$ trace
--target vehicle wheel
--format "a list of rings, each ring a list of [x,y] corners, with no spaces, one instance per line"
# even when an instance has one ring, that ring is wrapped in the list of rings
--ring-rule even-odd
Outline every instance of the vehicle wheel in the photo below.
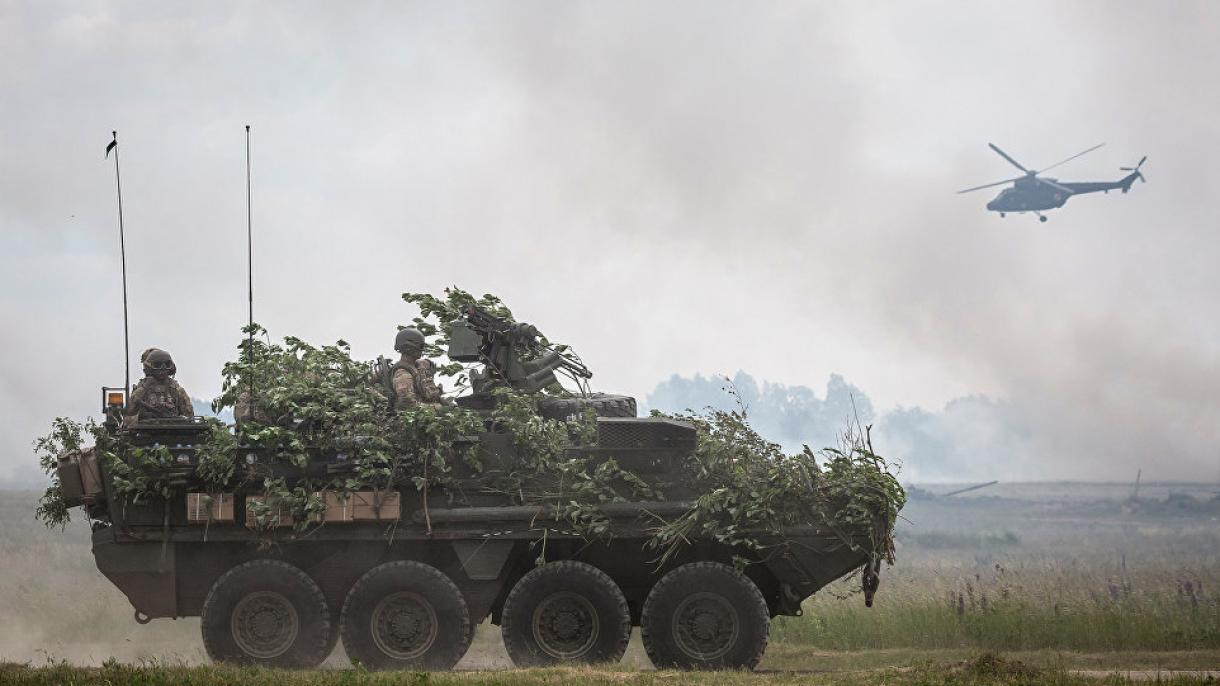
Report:
[[[201,630],[206,651],[213,660],[285,668],[314,668],[326,658],[331,632],[330,615],[323,593],[314,581],[297,567],[281,561],[262,559],[238,565],[221,576],[209,591],[201,611]]]
[[[1048,221],[1048,218],[1044,216],[1040,216],[1039,219],[1039,221],[1044,223]]]
[[[641,615],[641,639],[651,660],[658,669],[754,669],[768,646],[769,612],[765,599],[752,581],[731,566],[714,562],[695,562],[678,567],[662,577],[646,598]]]
[[[562,420],[574,415],[579,415],[587,408],[592,408],[598,417],[635,417],[637,413],[636,401],[633,397],[611,394],[595,393],[587,397],[558,398],[542,397],[538,399],[539,414],[545,418]]]
[[[460,590],[444,573],[429,565],[413,561],[397,561],[383,564],[369,571],[357,581],[346,598],[342,614],[341,636],[345,650],[351,659],[372,670],[403,669],[428,670],[449,670],[462,658],[469,646],[471,635],[467,604]]]
[[[590,565],[573,560],[548,563],[531,571],[516,584],[506,598],[501,618],[501,629],[506,649],[516,666],[541,666],[562,663],[618,662],[627,648],[631,629],[630,613],[625,597],[615,582],[605,573]]]
[[[330,613],[330,635],[326,646],[323,651],[322,657],[319,663],[323,662],[332,655],[339,641],[341,622],[341,613],[339,609],[332,609]]]

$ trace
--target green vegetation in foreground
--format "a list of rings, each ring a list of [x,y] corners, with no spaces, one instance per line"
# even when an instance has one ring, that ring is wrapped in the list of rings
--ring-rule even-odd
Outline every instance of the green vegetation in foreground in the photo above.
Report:
[[[932,664],[958,664],[980,655],[978,649],[960,648],[931,650],[907,648],[848,651],[823,650],[791,644],[769,645],[769,649],[759,669],[768,672],[784,671],[845,672],[878,671],[923,663]],[[1033,666],[1050,669],[1096,672],[1163,672],[1220,669],[1220,649],[1169,651],[1078,652],[1051,649],[1032,651],[1003,651],[1003,657]]]
[[[864,650],[884,648],[1005,650],[1160,651],[1220,649],[1220,573],[1220,567],[1210,560],[1193,565],[1174,565],[1158,559],[1149,567],[1109,570],[1102,561],[1066,559],[1021,564],[1011,569],[997,562],[987,569],[943,566],[899,569],[884,577],[874,608],[865,608],[858,598],[835,597],[850,589],[832,586],[805,603],[803,617],[778,619],[772,626],[772,646],[806,646],[832,650]]]
[[[887,684],[895,686],[1047,684],[1054,685],[1118,684],[1135,683],[1117,674],[1099,678],[1073,674],[1065,670],[1036,667],[992,654],[981,654],[963,662],[947,664],[917,663],[908,668],[835,673],[785,672],[706,672],[702,673],[654,672],[625,672],[606,667],[579,667],[483,672],[415,673],[372,673],[356,670],[326,670],[301,672],[224,666],[180,667],[151,664],[135,666],[109,663],[100,668],[80,668],[57,663],[43,667],[0,663],[0,683],[22,686],[104,684],[108,686],[218,686],[238,683],[273,686],[376,686],[394,684],[441,686],[452,684],[501,684],[505,686],[592,684],[680,685],[685,684],[824,684],[828,685]],[[1201,677],[1175,676],[1159,679],[1157,683],[1189,685],[1215,682]]]

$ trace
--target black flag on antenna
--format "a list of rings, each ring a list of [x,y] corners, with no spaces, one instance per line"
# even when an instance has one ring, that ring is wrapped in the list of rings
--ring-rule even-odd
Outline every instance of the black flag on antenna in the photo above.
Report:
[[[117,145],[117,137],[107,144],[105,151],[105,158],[109,158],[108,157],[110,153]]]

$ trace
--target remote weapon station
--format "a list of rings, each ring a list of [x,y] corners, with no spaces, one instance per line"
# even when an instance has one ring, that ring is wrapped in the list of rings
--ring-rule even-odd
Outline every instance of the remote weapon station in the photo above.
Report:
[[[1030,212],[1036,214],[1041,222],[1047,222],[1047,217],[1041,212],[1062,207],[1072,196],[1116,190],[1127,193],[1136,179],[1146,181],[1139,169],[1148,157],[1144,157],[1133,167],[1119,168],[1130,173],[1116,181],[1086,182],[1070,182],[1039,176],[1043,173],[1105,145],[1100,144],[1040,170],[1027,169],[993,143],[988,143],[989,147],[1011,164],[1023,172],[1021,176],[962,190],[957,193],[966,193],[1011,183],[1012,187],[1004,189],[986,205],[986,209],[999,213],[1002,218],[1009,212],[1023,213]]]

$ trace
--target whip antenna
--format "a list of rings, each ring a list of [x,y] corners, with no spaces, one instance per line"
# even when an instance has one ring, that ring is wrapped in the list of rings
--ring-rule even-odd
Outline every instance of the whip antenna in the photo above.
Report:
[[[121,257],[123,306],[124,342],[125,374],[124,398],[130,394],[130,365],[127,286],[125,251],[125,240],[118,146],[117,141],[117,131],[112,131],[112,140],[106,147],[105,154],[106,158],[113,150],[115,170]]]
[[[253,288],[252,265],[253,254],[252,249],[252,204],[251,181],[250,125],[245,125],[246,143],[247,237],[248,259],[248,322],[247,361],[251,369],[249,390],[252,403],[254,391],[253,368],[253,339],[254,335],[253,322]]]

